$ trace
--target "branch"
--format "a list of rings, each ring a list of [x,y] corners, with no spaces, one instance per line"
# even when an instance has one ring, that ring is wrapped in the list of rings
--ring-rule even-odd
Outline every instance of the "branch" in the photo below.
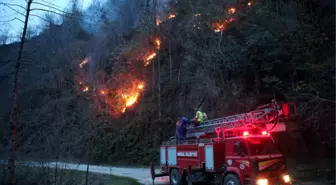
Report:
[[[59,8],[53,6],[38,2],[33,2],[33,4],[38,4],[46,7],[51,8],[55,10],[59,11],[65,14],[73,15],[73,13],[67,12],[63,10],[62,10]],[[83,15],[81,16],[91,18],[89,16]]]
[[[74,16],[67,15],[65,14],[61,14],[61,13],[50,10],[47,10],[39,8],[35,8],[31,9],[31,11],[35,11],[33,10],[39,11],[37,10],[46,12],[51,13],[52,13],[62,16],[66,16],[72,18],[74,18]]]
[[[0,4],[2,4],[6,6],[12,10],[18,13],[23,16],[27,16],[26,15],[22,13],[17,10],[16,10],[10,6],[4,3],[0,2]]]
[[[66,14],[70,14],[70,15],[73,13],[66,12],[58,8],[54,7],[53,6],[42,3],[37,2],[33,2],[33,4],[37,4],[48,7],[48,8],[52,8],[53,9],[61,12]]]
[[[51,23],[51,21],[44,18],[38,15],[32,14],[30,14],[30,16],[37,17],[49,23]]]
[[[9,20],[1,21],[0,19],[0,22],[10,22],[14,20],[18,20],[22,22],[23,23],[25,22],[20,19],[16,17],[14,18]]]
[[[25,10],[26,10],[26,8],[20,5],[15,4],[7,3],[0,2],[0,4],[4,5],[8,7],[13,6],[19,7]]]
[[[33,8],[35,9],[31,9],[32,12],[34,10],[39,11],[37,10],[44,11],[49,13],[53,13],[58,15],[63,16],[70,18],[73,18],[78,20],[82,22],[83,23],[85,23],[91,26],[94,24],[92,24],[87,22],[82,20],[83,19],[79,19],[81,18],[77,16],[77,17],[75,16],[64,14],[59,13],[51,10],[47,10],[38,8]],[[34,15],[35,17],[39,17],[40,16]]]

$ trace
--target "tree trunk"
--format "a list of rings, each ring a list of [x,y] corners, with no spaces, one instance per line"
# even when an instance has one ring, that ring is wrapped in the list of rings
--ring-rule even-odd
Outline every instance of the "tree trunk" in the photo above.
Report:
[[[155,60],[153,60],[152,65],[152,98],[154,98],[154,96],[155,94],[154,95],[155,89],[155,80],[156,76],[155,69]]]
[[[158,107],[159,105],[158,115],[159,121],[161,118],[161,87],[160,72],[160,53],[158,50]]]
[[[56,156],[56,163],[55,172],[54,181],[55,185],[57,185],[57,181],[58,169],[58,156]]]
[[[172,67],[171,54],[171,40],[169,40],[169,55],[170,69],[170,83],[172,80]]]
[[[85,185],[88,185],[89,184],[88,180],[89,181],[88,177],[89,175],[89,165],[91,161],[92,147],[91,142],[93,127],[93,120],[90,120],[89,131],[89,135],[88,148],[88,152],[87,165],[86,176]]]
[[[15,172],[15,160],[16,140],[16,135],[17,115],[17,107],[18,87],[18,79],[19,69],[21,64],[23,48],[25,42],[25,38],[27,30],[28,20],[30,11],[30,7],[32,2],[32,0],[27,1],[27,6],[25,19],[22,37],[21,36],[21,40],[18,57],[15,65],[15,69],[13,87],[12,91],[13,101],[13,107],[11,115],[12,135],[12,153],[11,157],[10,178],[10,185],[14,185],[15,181],[15,176],[14,178]]]

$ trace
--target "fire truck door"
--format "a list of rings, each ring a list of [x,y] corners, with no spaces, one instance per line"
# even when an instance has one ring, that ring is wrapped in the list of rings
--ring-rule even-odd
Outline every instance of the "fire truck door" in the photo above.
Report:
[[[247,146],[245,140],[239,139],[235,140],[230,140],[225,143],[227,144],[226,151],[226,157],[227,171],[236,173],[239,177],[240,181],[243,182],[244,180],[244,175],[248,175],[251,174],[251,169],[250,158],[249,158]]]
[[[198,156],[199,164],[199,168],[202,168],[203,167],[203,163],[205,163],[205,156],[204,143],[199,143],[198,146]]]

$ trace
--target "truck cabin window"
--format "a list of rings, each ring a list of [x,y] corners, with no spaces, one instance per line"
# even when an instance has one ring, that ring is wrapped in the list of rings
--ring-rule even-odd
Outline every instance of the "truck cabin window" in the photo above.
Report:
[[[278,153],[279,152],[276,147],[274,142],[269,138],[251,138],[247,139],[247,140],[251,153],[251,155],[260,155],[271,154]]]
[[[234,153],[240,155],[246,155],[248,154],[247,149],[245,142],[239,141],[235,141],[234,144]]]

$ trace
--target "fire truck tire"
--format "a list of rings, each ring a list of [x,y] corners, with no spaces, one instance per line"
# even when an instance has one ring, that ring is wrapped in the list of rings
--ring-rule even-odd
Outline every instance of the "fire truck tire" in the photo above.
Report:
[[[170,173],[169,180],[170,178],[170,184],[173,185],[183,185],[186,183],[182,183],[185,181],[182,179],[181,180],[181,176],[179,171],[177,170],[179,169],[172,169]]]
[[[237,176],[233,174],[229,174],[227,175],[226,175],[223,181],[223,184],[221,185],[241,185],[241,184]]]

